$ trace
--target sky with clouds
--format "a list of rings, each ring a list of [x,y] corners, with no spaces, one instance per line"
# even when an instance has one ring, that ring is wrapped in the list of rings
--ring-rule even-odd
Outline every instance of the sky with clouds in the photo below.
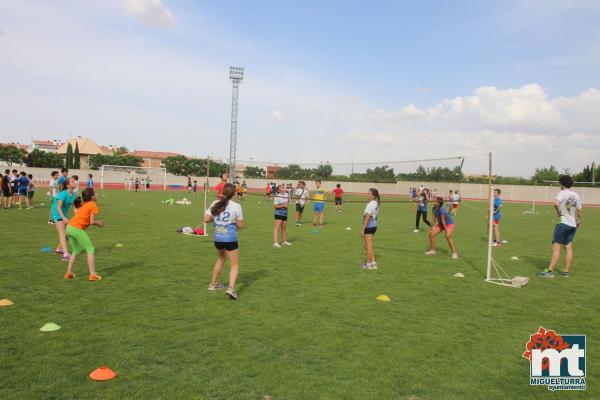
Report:
[[[190,155],[228,158],[231,93],[228,66],[245,66],[245,78],[240,89],[238,159],[315,162],[382,161],[493,153],[497,174],[529,176],[536,166],[552,165],[577,171],[592,160],[600,161],[600,7],[600,0],[510,0],[497,2],[425,0],[418,2],[382,1],[293,1],[109,0],[0,0],[0,142],[87,136],[102,144],[124,145],[131,149],[175,151]],[[465,161],[465,171],[480,172],[485,164],[479,157]]]

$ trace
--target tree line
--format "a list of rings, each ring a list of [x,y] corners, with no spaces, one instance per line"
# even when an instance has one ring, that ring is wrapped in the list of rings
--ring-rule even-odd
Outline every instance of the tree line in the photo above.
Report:
[[[66,154],[62,154],[46,152],[35,149],[29,153],[22,149],[14,145],[0,145],[0,161],[4,161],[7,165],[11,166],[14,164],[23,164],[29,167],[50,168],[58,168],[81,169],[81,157],[77,142],[74,150],[70,142],[66,150]],[[143,163],[143,158],[125,154],[128,150],[122,147],[118,149],[111,155],[101,155],[103,154],[90,155],[88,162],[90,169],[98,169],[103,165],[109,165],[132,166],[141,167]]]
[[[420,164],[413,172],[395,173],[394,169],[386,165],[370,168],[363,173],[352,173],[348,175],[334,175],[332,166],[328,164],[322,164],[316,168],[304,168],[296,164],[291,164],[276,171],[274,179],[293,180],[308,180],[319,179],[346,182],[394,183],[398,181],[481,183],[488,183],[488,177],[484,175],[479,176],[465,175],[459,165],[453,168],[436,166],[428,168]],[[572,174],[568,169],[560,173],[555,166],[536,168],[534,174],[529,178],[494,175],[493,180],[494,184],[523,185],[541,184],[550,181],[557,181],[561,173],[570,174],[576,182],[600,182],[600,167],[593,165],[588,165],[580,172]],[[243,173],[246,178],[266,178],[266,170],[260,167],[248,166]]]
[[[393,183],[400,181],[487,183],[487,176],[479,176],[465,175],[459,165],[453,168],[435,166],[428,168],[420,164],[413,172],[397,173],[387,165],[370,168],[362,173],[352,173],[348,175],[334,175],[332,165],[325,163],[313,168],[304,168],[300,165],[294,164],[279,168],[275,173],[275,179],[288,180],[312,180],[317,179],[353,182]],[[79,169],[81,164],[79,149],[77,143],[74,149],[69,142],[65,155],[43,152],[37,149],[28,154],[25,150],[13,145],[0,145],[0,160],[11,166],[15,164],[24,164],[30,167]],[[163,163],[168,173],[181,176],[205,176],[207,164],[209,165],[209,176],[219,176],[228,170],[228,165],[219,161],[197,158],[190,158],[180,155],[166,158]],[[142,167],[144,158],[130,155],[124,146],[114,150],[112,155],[95,154],[88,158],[89,169],[98,169],[103,165],[112,165]],[[545,181],[557,181],[561,173],[554,165],[536,168],[533,175],[529,178],[494,175],[493,180],[495,184],[507,184],[522,185],[541,184]],[[600,182],[600,167],[592,163],[579,172],[573,173],[567,169],[562,172],[571,175],[576,182]],[[244,178],[267,178],[265,168],[253,166],[246,166],[244,173]]]

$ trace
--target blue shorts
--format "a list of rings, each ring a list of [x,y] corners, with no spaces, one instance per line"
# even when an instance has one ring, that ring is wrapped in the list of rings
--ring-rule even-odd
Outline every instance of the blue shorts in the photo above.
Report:
[[[26,189],[19,189],[18,195],[19,194],[21,196],[27,196],[28,190]]]
[[[561,223],[556,225],[554,232],[552,243],[555,243],[563,245],[568,245],[573,241],[577,228]]]
[[[315,202],[313,205],[313,211],[319,213],[323,213],[324,209],[324,205],[326,205],[322,202]]]

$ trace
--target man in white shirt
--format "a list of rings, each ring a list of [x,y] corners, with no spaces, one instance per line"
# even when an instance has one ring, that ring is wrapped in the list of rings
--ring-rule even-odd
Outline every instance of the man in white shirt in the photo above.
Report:
[[[573,179],[567,175],[560,175],[559,180],[561,190],[556,197],[554,205],[557,215],[561,220],[555,227],[552,244],[553,253],[551,261],[548,267],[537,274],[537,276],[551,278],[555,276],[554,271],[560,258],[560,247],[564,246],[566,252],[564,270],[558,274],[567,279],[570,275],[569,271],[573,258],[572,242],[576,232],[581,223],[582,215],[582,204],[578,194],[571,190],[573,183]]]

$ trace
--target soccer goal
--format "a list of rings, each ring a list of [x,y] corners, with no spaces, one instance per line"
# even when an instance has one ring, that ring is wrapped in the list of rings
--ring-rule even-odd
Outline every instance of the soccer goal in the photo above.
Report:
[[[128,166],[102,165],[100,168],[100,189],[111,188],[121,188],[125,190],[135,190],[137,182],[138,190],[148,190],[152,188],[158,188],[167,189],[167,172],[165,167],[144,167]]]
[[[523,215],[530,214],[538,214],[538,212],[536,212],[536,203],[538,200],[538,184],[537,180],[535,181],[534,181],[532,197],[532,201],[531,205],[532,205],[531,209],[530,209],[523,211]]]

